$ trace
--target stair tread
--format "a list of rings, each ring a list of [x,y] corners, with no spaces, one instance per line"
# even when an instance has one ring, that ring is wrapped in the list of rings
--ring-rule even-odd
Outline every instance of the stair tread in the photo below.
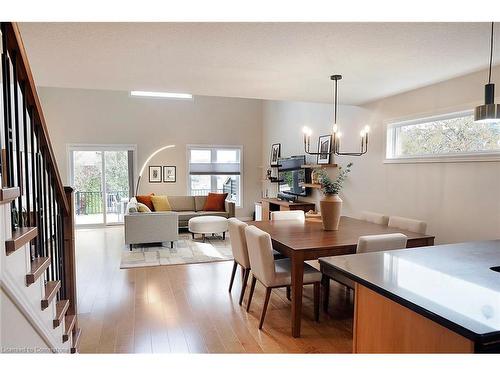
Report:
[[[65,318],[65,331],[63,335],[63,342],[65,342],[69,339],[69,335],[70,335],[73,328],[75,324],[76,320],[76,315],[66,315]]]
[[[41,302],[42,310],[48,307],[48,306],[53,299],[56,295],[61,286],[61,282],[59,281],[48,281],[45,287],[45,296],[43,300]]]
[[[69,307],[69,300],[61,300],[56,303],[56,316],[54,320],[53,321],[54,328],[58,327],[63,319],[64,315]]]
[[[0,188],[0,204],[3,204],[8,203],[14,200],[20,196],[20,191],[19,187],[8,187],[4,188]]]
[[[12,232],[12,237],[5,242],[6,254],[9,255],[11,254],[33,239],[38,235],[38,227],[20,227]]]
[[[72,342],[71,353],[76,353],[78,350],[80,342],[81,334],[82,331],[79,327],[73,334]]]
[[[35,258],[31,263],[31,269],[30,273],[26,276],[26,281],[28,285],[33,284],[43,273],[50,265],[51,260],[50,257],[38,257],[40,258]]]

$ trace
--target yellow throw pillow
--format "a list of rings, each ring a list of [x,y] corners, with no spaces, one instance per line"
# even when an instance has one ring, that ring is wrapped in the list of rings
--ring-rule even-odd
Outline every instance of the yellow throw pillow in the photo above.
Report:
[[[137,211],[140,212],[151,212],[151,211],[148,206],[142,203],[137,203]]]
[[[152,201],[155,211],[171,211],[171,207],[167,196],[166,196],[154,195],[156,196],[151,196]]]

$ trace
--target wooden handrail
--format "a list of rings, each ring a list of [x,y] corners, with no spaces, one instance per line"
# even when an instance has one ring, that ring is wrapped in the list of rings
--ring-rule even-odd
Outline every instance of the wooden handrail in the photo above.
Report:
[[[48,130],[35,84],[25,49],[17,23],[11,22],[5,22],[5,31],[7,35],[7,49],[11,52],[16,52],[18,57],[18,75],[20,79],[26,82],[26,98],[28,106],[32,106],[34,109],[33,113],[35,126],[39,127],[41,138],[41,146],[47,151],[48,159],[48,163],[55,181],[57,194],[60,202],[64,210],[66,215],[70,215],[70,209],[62,182],[50,139]]]

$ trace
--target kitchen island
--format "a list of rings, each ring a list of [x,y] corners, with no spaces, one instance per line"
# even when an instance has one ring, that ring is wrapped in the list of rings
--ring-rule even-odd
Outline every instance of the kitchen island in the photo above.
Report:
[[[355,281],[355,299],[353,353],[455,353],[500,352],[500,240],[493,240],[388,251],[329,257],[320,259],[321,271],[328,275],[339,273]]]

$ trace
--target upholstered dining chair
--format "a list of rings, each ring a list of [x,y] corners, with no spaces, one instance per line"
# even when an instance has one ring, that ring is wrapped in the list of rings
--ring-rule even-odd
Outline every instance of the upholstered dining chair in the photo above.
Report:
[[[296,220],[301,222],[305,222],[305,215],[304,211],[300,210],[290,210],[288,211],[271,211],[270,215],[271,221],[286,220]],[[291,300],[291,288],[288,286],[286,289],[286,296],[288,300]],[[275,259],[280,259],[285,257],[283,256],[276,256],[275,254]]]
[[[305,215],[304,211],[300,210],[290,210],[288,211],[271,211],[271,219],[272,221],[277,220],[299,220],[303,222],[305,221]]]
[[[235,218],[230,218],[228,221],[228,228],[232,253],[234,258],[234,262],[229,287],[229,292],[231,292],[237,268],[238,264],[242,268],[243,274],[243,278],[239,301],[240,306],[242,303],[250,271],[250,264],[245,234],[245,228],[249,225]]]
[[[266,289],[265,299],[258,328],[262,328],[271,294],[272,289],[289,286],[291,285],[291,261],[287,259],[274,260],[273,255],[273,250],[270,235],[254,226],[247,226],[245,232],[250,262],[252,269],[252,278],[249,297],[247,307],[247,311],[249,311],[257,279]],[[314,290],[314,317],[317,322],[319,319],[319,304],[321,273],[307,264],[304,264],[304,285],[313,284]]]
[[[362,211],[360,214],[360,218],[361,220],[377,224],[386,225],[388,225],[389,218],[390,217],[383,214],[375,212],[367,211]]]
[[[389,219],[388,226],[417,233],[425,234],[427,225],[426,222],[414,219],[396,216],[390,216]]]
[[[246,239],[244,230],[249,225],[235,218],[230,218],[228,221],[228,228],[232,253],[234,258],[233,268],[232,270],[229,287],[229,292],[232,291],[234,280],[238,265],[242,268],[243,276],[242,284],[239,301],[239,305],[242,304],[251,268],[249,259]],[[273,251],[273,257],[277,259],[284,258],[279,252]]]
[[[401,249],[407,248],[407,236],[401,233],[389,233],[391,234],[373,235],[361,236],[358,240],[356,253],[363,253]],[[352,290],[354,289],[354,282],[340,273],[335,273],[327,275],[323,274],[322,280],[323,288],[323,308],[326,313],[328,309],[329,299],[329,281],[332,279]]]

